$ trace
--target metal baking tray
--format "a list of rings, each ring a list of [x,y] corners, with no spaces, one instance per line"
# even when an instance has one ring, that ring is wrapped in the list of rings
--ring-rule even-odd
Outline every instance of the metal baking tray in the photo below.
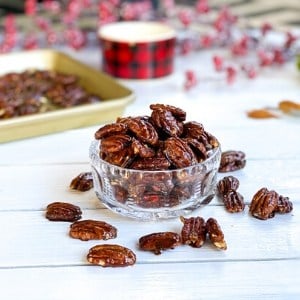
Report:
[[[46,50],[34,50],[0,55],[0,76],[10,72],[21,72],[29,69],[34,70],[49,70],[77,75],[80,79],[80,85],[88,91],[102,98],[102,102],[90,104],[86,104],[70,108],[62,108],[54,111],[0,120],[0,143],[42,135],[58,132],[74,128],[78,128],[113,121],[119,116],[121,116],[126,106],[134,100],[135,96],[134,92],[129,89],[118,82],[113,78],[91,67],[90,67],[59,51],[44,49]]]

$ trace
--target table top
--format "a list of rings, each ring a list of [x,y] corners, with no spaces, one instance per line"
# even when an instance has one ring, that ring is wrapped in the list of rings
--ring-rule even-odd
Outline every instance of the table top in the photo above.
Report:
[[[0,144],[0,224],[1,232],[0,265],[1,299],[105,299],[210,299],[300,299],[300,137],[300,118],[284,115],[275,119],[251,119],[245,114],[248,110],[265,107],[275,107],[279,101],[286,99],[299,101],[300,91],[300,75],[292,63],[285,66],[262,71],[254,81],[240,77],[234,85],[228,86],[222,78],[215,75],[210,64],[212,52],[202,51],[185,57],[176,57],[174,74],[165,78],[145,81],[127,80],[120,81],[136,92],[136,100],[125,109],[124,116],[148,115],[150,103],[164,103],[180,107],[186,111],[188,119],[199,121],[220,140],[223,150],[240,150],[245,152],[247,161],[245,168],[235,172],[218,174],[218,179],[231,174],[240,180],[239,192],[244,196],[246,207],[242,213],[230,213],[225,210],[221,201],[216,197],[208,204],[193,212],[191,216],[213,217],[217,219],[224,233],[228,247],[226,251],[218,250],[208,243],[199,249],[186,246],[164,251],[161,255],[140,251],[137,244],[139,237],[149,233],[163,231],[180,231],[182,224],[177,218],[155,222],[141,222],[117,215],[104,207],[97,198],[93,190],[81,193],[70,191],[69,186],[71,180],[81,172],[90,170],[88,150],[95,131],[103,124],[24,140]],[[81,206],[85,219],[94,219],[106,221],[118,228],[118,237],[112,242],[128,247],[136,253],[137,261],[134,266],[123,268],[105,268],[91,265],[85,260],[88,249],[101,242],[76,240],[68,236],[69,223],[51,222],[45,218],[45,209],[48,204],[55,201],[69,202]],[[289,197],[295,207],[289,214],[278,214],[273,218],[263,221],[249,215],[249,204],[254,194],[262,187],[275,190],[280,194]],[[199,76],[199,85],[188,91],[183,90],[184,70],[195,68]],[[91,66],[100,65],[98,51],[87,52],[70,53]]]

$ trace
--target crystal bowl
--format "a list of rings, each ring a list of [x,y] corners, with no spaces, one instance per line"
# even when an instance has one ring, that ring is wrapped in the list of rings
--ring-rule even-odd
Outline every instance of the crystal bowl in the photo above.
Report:
[[[113,211],[124,216],[130,217],[145,221],[172,218],[187,214],[198,208],[202,205],[209,202],[214,196],[217,179],[217,172],[219,167],[221,156],[221,147],[219,146],[211,150],[207,159],[200,163],[187,167],[179,169],[158,171],[144,171],[124,168],[113,165],[103,160],[99,156],[99,141],[96,140],[91,143],[89,154],[94,184],[94,189],[97,196],[104,205]]]

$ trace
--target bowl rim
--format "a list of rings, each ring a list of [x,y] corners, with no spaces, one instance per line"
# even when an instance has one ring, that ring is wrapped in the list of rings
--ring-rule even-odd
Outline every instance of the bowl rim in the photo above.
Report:
[[[174,169],[160,170],[139,170],[121,167],[110,163],[100,158],[99,153],[99,151],[95,153],[94,149],[95,150],[100,150],[100,140],[94,140],[91,142],[90,149],[90,157],[92,165],[93,165],[94,167],[92,154],[96,154],[99,161],[104,164],[109,166],[111,168],[115,168],[119,170],[120,171],[135,172],[140,173],[151,173],[155,174],[166,173],[179,172],[191,169],[197,167],[206,165],[216,157],[219,152],[221,158],[221,147],[220,142],[217,147],[215,147],[211,150],[209,150],[213,153],[205,160],[196,164],[189,166],[181,168]]]

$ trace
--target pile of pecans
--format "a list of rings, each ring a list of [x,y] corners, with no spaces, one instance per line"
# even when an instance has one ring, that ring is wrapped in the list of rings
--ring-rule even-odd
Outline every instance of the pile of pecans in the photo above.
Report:
[[[187,114],[181,109],[170,105],[158,104],[150,104],[151,116],[126,117],[118,118],[115,123],[104,125],[96,131],[95,137],[99,141],[99,157],[110,164],[130,170],[122,175],[111,167],[111,171],[98,170],[103,181],[108,180],[109,185],[116,200],[122,203],[128,201],[132,204],[146,208],[172,207],[194,195],[195,191],[201,196],[212,179],[211,172],[216,171],[211,168],[197,168],[198,164],[204,162],[215,154],[219,146],[218,140],[211,134],[205,130],[202,124],[194,121],[185,122]],[[194,166],[193,170],[183,169]],[[166,171],[164,172],[151,172],[153,171]]]
[[[89,103],[100,102],[101,100],[98,96],[89,94],[79,83],[79,77],[75,75],[71,75],[53,71],[37,70],[27,70],[20,73],[8,73],[0,77],[0,119],[5,119],[18,116],[29,115],[54,110],[60,108],[66,108]]]

